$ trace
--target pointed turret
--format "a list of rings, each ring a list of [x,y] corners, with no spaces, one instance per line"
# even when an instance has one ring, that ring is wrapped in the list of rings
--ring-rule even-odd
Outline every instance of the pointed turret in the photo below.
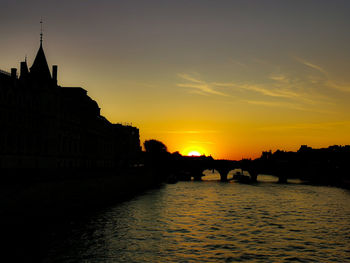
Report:
[[[33,79],[40,83],[47,83],[51,80],[51,76],[47,61],[45,55],[42,45],[43,38],[42,23],[42,19],[40,22],[41,26],[40,41],[40,46],[36,56],[33,64],[30,69],[30,74]]]
[[[37,79],[38,80],[43,81],[50,80],[51,78],[51,76],[47,61],[45,55],[44,51],[42,47],[42,43],[40,43],[40,46],[33,64],[30,69],[31,76]]]

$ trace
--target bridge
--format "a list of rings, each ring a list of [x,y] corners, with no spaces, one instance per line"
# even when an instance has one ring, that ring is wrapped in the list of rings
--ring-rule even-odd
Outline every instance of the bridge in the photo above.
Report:
[[[221,181],[228,181],[228,175],[231,170],[239,169],[250,174],[247,176],[236,176],[248,182],[256,182],[259,174],[266,174],[278,177],[280,183],[286,183],[288,178],[296,178],[319,184],[338,185],[349,185],[350,179],[350,166],[348,161],[350,157],[350,146],[339,146],[335,145],[327,148],[315,149],[306,146],[302,146],[297,152],[276,151],[275,153],[270,152],[263,152],[262,157],[252,160],[248,159],[239,161],[225,160],[216,160],[209,156],[192,157],[184,156],[178,153],[164,153],[155,155],[146,155],[145,164],[158,174],[160,180],[172,175],[180,180],[200,180],[204,176],[203,172],[206,170],[216,170],[219,172]]]
[[[176,175],[178,179],[183,180],[201,180],[202,176],[206,176],[202,173],[206,170],[216,170],[220,175],[220,181],[225,182],[229,180],[228,177],[229,172],[236,169],[240,169],[249,173],[249,178],[248,178],[250,182],[256,182],[258,175],[262,173],[275,175],[279,178],[279,182],[286,182],[287,178],[283,172],[278,172],[274,169],[264,163],[259,162],[255,160],[244,160],[240,161],[224,160],[216,160],[210,157],[200,156],[202,157],[190,157],[182,156],[182,157],[171,161],[170,170],[172,174]]]

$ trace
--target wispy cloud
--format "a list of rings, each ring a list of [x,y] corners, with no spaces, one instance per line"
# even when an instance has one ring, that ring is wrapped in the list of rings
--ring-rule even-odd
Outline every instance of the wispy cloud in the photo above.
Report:
[[[296,103],[277,101],[272,101],[246,100],[245,102],[249,104],[251,104],[269,107],[283,108],[301,111],[313,112],[325,114],[326,113],[335,113],[332,111],[322,109],[318,109],[308,106],[310,107],[300,104],[301,103]]]
[[[265,83],[265,85],[253,84],[243,84],[230,82],[228,83],[220,83],[216,82],[211,84],[214,86],[221,87],[230,87],[243,90],[253,91],[261,94],[266,96],[275,97],[290,98],[301,97],[301,95],[289,89],[285,88],[273,88],[269,87],[269,89]]]
[[[290,125],[286,125],[272,126],[258,128],[261,130],[268,131],[275,131],[296,130],[312,130],[310,129],[319,130],[327,130],[337,128],[346,127],[350,128],[350,121],[339,121],[337,122],[331,122],[311,123],[298,123]]]
[[[270,107],[278,107],[306,111],[316,111],[316,110],[301,104],[313,105],[320,104],[330,104],[327,97],[322,97],[321,95],[314,92],[308,91],[303,87],[308,85],[305,83],[301,83],[295,84],[294,81],[285,75],[279,74],[270,75],[266,78],[277,83],[266,83],[262,84],[230,82],[212,82],[208,83],[200,80],[199,78],[186,74],[179,74],[178,76],[189,82],[182,84],[176,84],[180,87],[192,88],[190,92],[208,96],[212,94],[226,96],[230,96],[226,93],[224,94],[216,90],[226,88],[227,92],[235,93],[237,91],[247,91],[260,94],[268,98],[271,98],[268,100],[259,100],[241,97],[241,101],[243,101],[252,104]],[[244,95],[250,97],[250,94]],[[301,87],[296,87],[297,84]],[[274,101],[270,100],[271,99],[276,100]]]
[[[269,89],[263,86],[259,85],[241,85],[240,88],[257,92],[267,96],[275,97],[292,98],[298,97],[301,96],[297,93],[287,89],[279,88]]]
[[[331,88],[335,89],[339,91],[346,92],[350,92],[350,84],[340,84],[330,80],[329,79],[326,83],[327,86]]]
[[[350,92],[350,84],[344,84],[339,83],[336,81],[332,80],[329,73],[323,68],[322,67],[310,62],[298,57],[295,57],[296,60],[306,66],[317,71],[322,74],[325,79],[322,83],[322,81],[318,79],[318,82],[329,88],[330,88],[343,92]]]
[[[280,68],[273,73],[268,74],[260,82],[254,81],[221,81],[207,82],[202,80],[198,74],[187,74],[183,73],[178,75],[183,81],[176,86],[189,89],[189,92],[208,96],[215,95],[235,98],[235,102],[239,101],[251,104],[267,107],[276,107],[321,113],[335,113],[329,106],[332,105],[334,110],[339,99],[332,91],[335,90],[342,92],[350,92],[350,85],[340,83],[337,81],[332,80],[330,76],[324,68],[299,57],[294,57],[295,60],[311,70],[298,74],[294,72],[282,72]]]
[[[281,74],[272,74],[267,77],[268,80],[271,80],[276,83],[266,83],[262,84],[250,83],[241,83],[232,81],[230,82],[206,82],[200,79],[199,77],[189,74],[182,73],[177,76],[186,81],[186,83],[178,83],[176,86],[190,89],[190,93],[195,93],[203,95],[213,95],[228,96],[233,97],[232,93],[234,93],[238,90],[250,91],[251,92],[258,93],[265,96],[274,98],[289,99],[303,101],[307,103],[314,104],[315,102],[315,98],[320,99],[314,94],[308,94],[302,89],[296,89],[295,84],[291,83],[293,82],[287,75]],[[227,89],[225,93],[221,91],[223,88]]]
[[[286,102],[274,101],[268,101],[250,100],[246,100],[247,103],[257,105],[261,105],[271,107],[278,107],[289,108],[299,110],[305,110],[307,109],[303,107],[298,104],[290,103]]]
[[[188,74],[181,73],[177,75],[179,76],[179,77],[183,79],[194,83],[198,83],[202,84],[204,82],[200,80],[195,77]]]
[[[289,83],[290,79],[285,75],[281,74],[271,74],[269,77],[269,79],[273,80],[278,82]]]
[[[296,57],[294,58],[302,64],[308,67],[318,71],[328,76],[328,74],[326,70],[325,70],[321,67],[317,65],[303,59],[298,57]]]
[[[229,95],[220,91],[214,89],[213,85],[204,81],[200,80],[200,79],[188,74],[178,74],[178,78],[179,77],[183,80],[188,81],[185,83],[178,83],[176,86],[190,89],[191,91],[202,95],[214,95],[225,96],[229,96]]]

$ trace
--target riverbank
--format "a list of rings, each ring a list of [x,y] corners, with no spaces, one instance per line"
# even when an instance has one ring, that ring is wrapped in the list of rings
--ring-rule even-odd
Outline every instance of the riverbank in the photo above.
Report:
[[[52,172],[44,177],[38,174],[34,175],[26,174],[27,179],[23,178],[22,174],[10,179],[4,180],[0,186],[0,213],[1,237],[5,258],[9,258],[9,262],[41,262],[50,247],[58,240],[64,241],[66,236],[71,236],[72,225],[78,222],[83,225],[82,221],[87,220],[105,209],[116,205],[148,190],[159,186],[159,178],[152,172],[144,167],[134,167],[114,172],[97,172],[75,173],[71,171],[66,173]]]
[[[156,186],[159,183],[157,177],[150,171],[142,167],[136,167],[118,171],[114,173],[90,173],[84,176],[84,174],[65,174],[60,177],[52,176],[48,175],[45,180],[44,178],[29,180],[8,181],[1,184],[0,189],[0,216],[7,216],[19,215],[32,216],[61,215],[66,213],[73,214],[82,211],[107,206]]]

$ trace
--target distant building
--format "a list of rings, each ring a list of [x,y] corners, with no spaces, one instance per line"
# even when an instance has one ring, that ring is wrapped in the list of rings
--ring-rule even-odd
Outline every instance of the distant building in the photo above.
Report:
[[[269,151],[263,151],[261,156],[260,159],[265,160],[270,160],[272,156],[272,152],[271,150]]]
[[[298,151],[298,153],[302,153],[311,152],[313,149],[310,147],[306,145],[301,145]]]
[[[141,151],[138,129],[132,126],[110,123],[107,119],[100,115],[100,109],[97,103],[87,95],[87,91],[79,87],[62,87],[57,84],[57,66],[53,66],[50,72],[43,49],[41,39],[39,49],[32,66],[28,70],[27,61],[21,62],[19,76],[17,76],[17,69],[12,68],[10,73],[0,71],[0,169],[55,168],[71,168],[100,169],[104,168],[111,169],[133,164]]]

